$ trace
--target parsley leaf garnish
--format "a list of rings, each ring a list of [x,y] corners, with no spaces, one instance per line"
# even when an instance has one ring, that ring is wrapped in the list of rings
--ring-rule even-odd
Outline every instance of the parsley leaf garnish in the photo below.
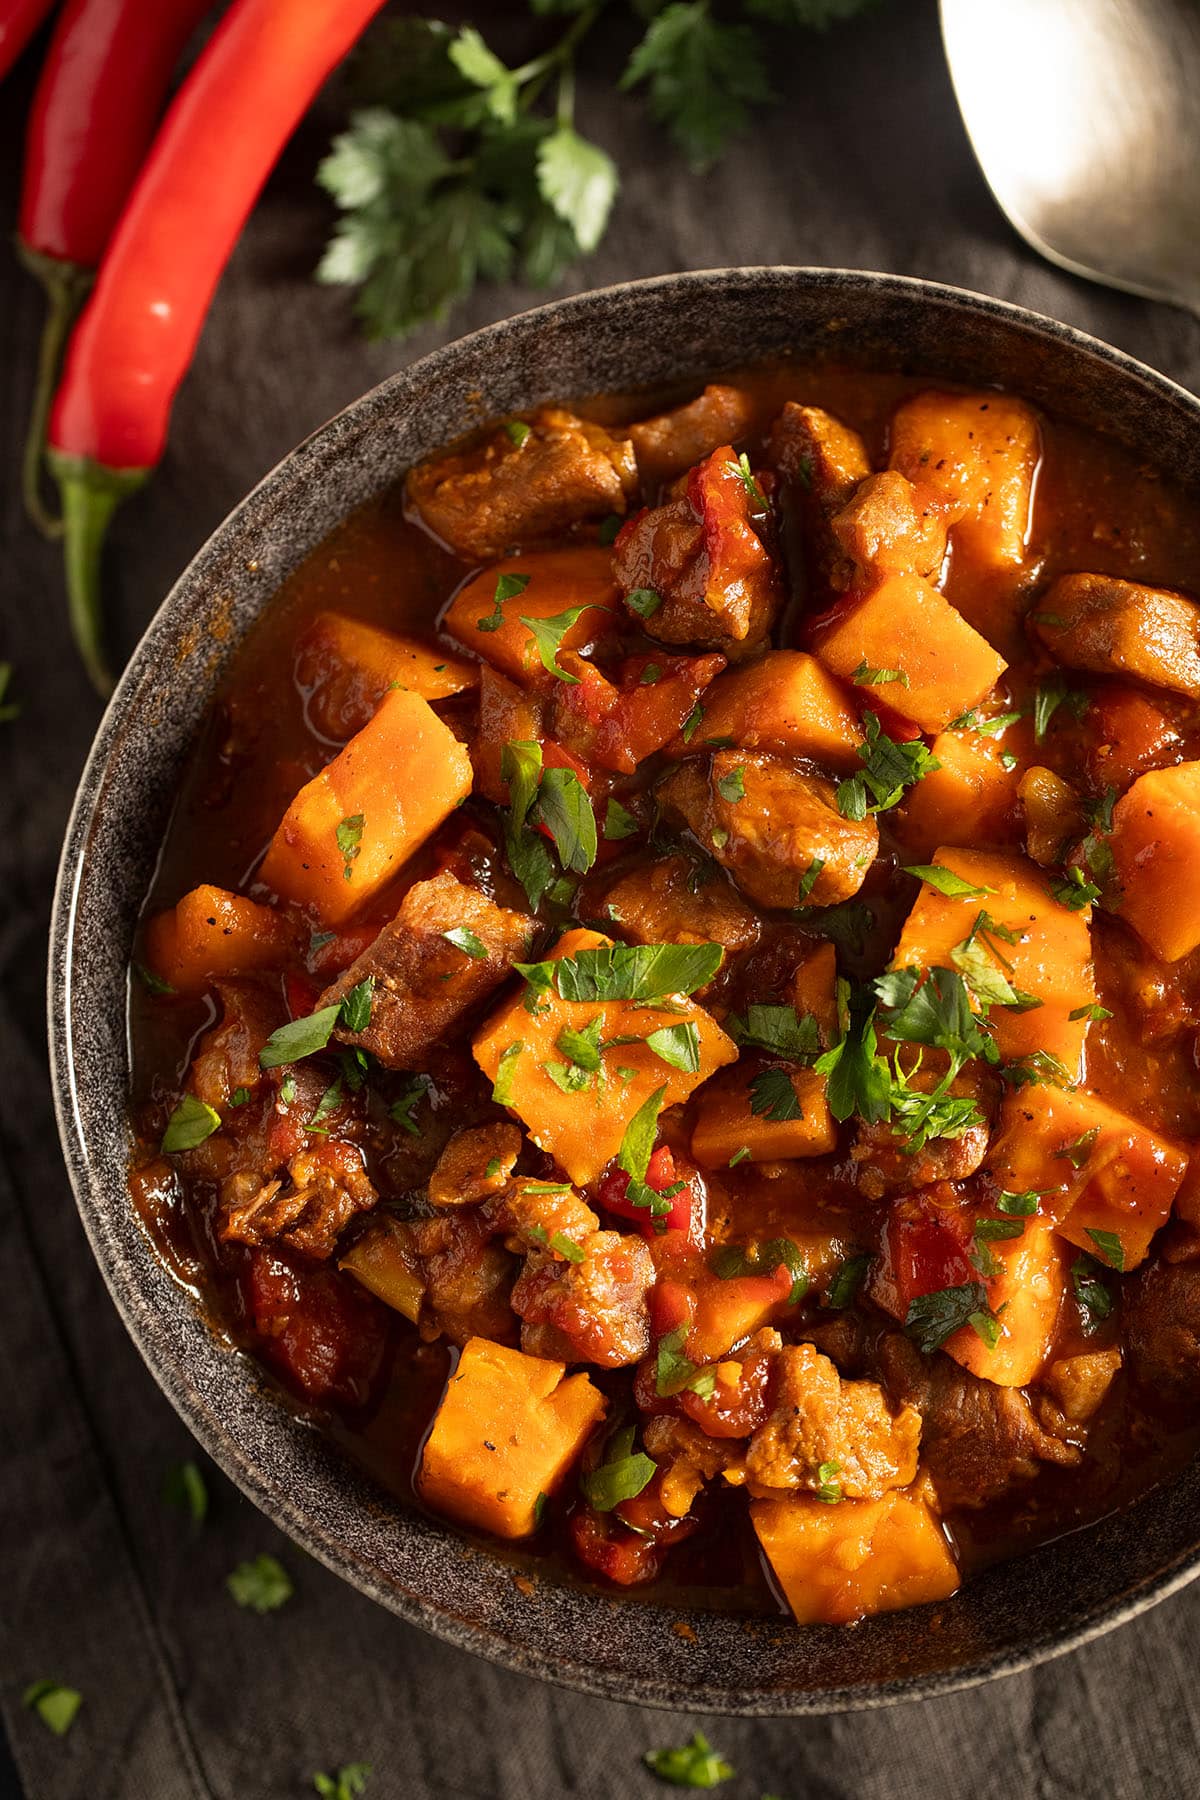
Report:
[[[603,834],[605,841],[621,841],[637,834],[639,828],[636,818],[619,802],[610,796],[606,808]]]
[[[335,834],[338,851],[343,858],[343,878],[348,881],[352,878],[353,864],[360,854],[361,844],[365,820],[364,815],[360,813],[345,818],[337,825]]]
[[[508,1105],[511,1100],[516,1071],[516,1065],[525,1047],[523,1041],[515,1041],[506,1047],[500,1057],[497,1072],[493,1085],[492,1100],[499,1105]]]
[[[168,1469],[163,1488],[163,1498],[166,1503],[188,1513],[193,1527],[198,1528],[204,1523],[208,1509],[208,1491],[202,1474],[195,1461],[187,1460]]]
[[[657,1463],[643,1452],[633,1452],[636,1428],[631,1424],[615,1433],[606,1447],[605,1459],[594,1469],[581,1475],[580,1486],[589,1505],[597,1512],[610,1512],[624,1501],[632,1499],[642,1492],[657,1472]]]
[[[339,1026],[359,1035],[370,1023],[374,978],[368,977],[349,991],[341,1001],[279,1027],[271,1036],[259,1054],[260,1068],[267,1069],[291,1063],[316,1053],[325,1048],[335,1028]]]
[[[274,1556],[264,1553],[251,1560],[239,1564],[226,1579],[226,1587],[238,1606],[263,1614],[279,1609],[293,1596],[294,1586],[286,1570]]]
[[[79,1691],[51,1680],[43,1679],[28,1685],[22,1695],[22,1704],[36,1712],[43,1723],[55,1736],[63,1737],[69,1731],[83,1702],[83,1696]]]
[[[1072,1283],[1084,1330],[1090,1334],[1111,1314],[1115,1303],[1113,1293],[1102,1278],[1102,1266],[1090,1255],[1082,1253],[1071,1265]]]
[[[1052,883],[1050,891],[1054,899],[1071,911],[1079,911],[1100,898],[1100,888],[1088,878],[1083,869],[1076,864],[1066,869],[1061,880]]]
[[[594,864],[598,848],[596,820],[591,801],[579,778],[571,769],[546,768],[542,775],[533,812],[538,820],[550,831],[563,869],[579,874],[585,874]]]
[[[191,1094],[185,1094],[171,1114],[161,1144],[162,1152],[169,1154],[189,1150],[198,1146],[220,1128],[220,1116],[214,1109]]]
[[[784,1069],[767,1068],[756,1073],[750,1082],[749,1101],[751,1113],[775,1122],[786,1122],[802,1118],[802,1111],[791,1078]]]
[[[1111,1268],[1119,1272],[1125,1269],[1124,1247],[1120,1238],[1115,1232],[1101,1229],[1085,1228],[1086,1234],[1095,1245],[1105,1263]]]
[[[853,1304],[865,1278],[870,1262],[870,1257],[864,1253],[844,1259],[823,1297],[822,1304],[828,1309],[845,1310]]]
[[[1033,704],[1034,738],[1039,744],[1043,741],[1050,723],[1059,708],[1065,704],[1076,720],[1080,719],[1090,704],[1090,697],[1083,691],[1071,688],[1066,676],[1059,670],[1041,678],[1036,691]]]
[[[367,1780],[371,1773],[371,1766],[364,1763],[355,1763],[342,1766],[333,1777],[320,1771],[313,1776],[313,1787],[322,1800],[357,1800],[365,1793]]]
[[[647,1047],[662,1061],[674,1068],[687,1073],[698,1073],[700,1066],[700,1048],[698,1028],[690,1020],[675,1025],[661,1027],[650,1033],[645,1040]]]
[[[852,673],[851,680],[855,685],[874,686],[897,684],[906,688],[910,686],[910,679],[907,673],[899,669],[879,668],[870,666],[864,659]]]
[[[656,1392],[659,1397],[669,1397],[686,1390],[695,1392],[702,1398],[708,1398],[715,1389],[715,1375],[712,1369],[700,1368],[683,1353],[688,1335],[688,1326],[682,1325],[660,1339],[656,1348]]]
[[[700,1789],[712,1789],[735,1774],[734,1768],[714,1751],[703,1733],[696,1732],[688,1744],[680,1747],[654,1749],[643,1754],[642,1760],[651,1772],[670,1785]],[[692,10],[688,8],[668,8],[668,10]]]
[[[477,934],[468,927],[456,927],[441,933],[444,939],[474,960],[484,960],[487,956],[487,949]]]
[[[582,950],[571,956],[533,964],[513,965],[534,988],[555,989],[561,998],[571,1001],[654,1001],[673,994],[690,994],[711,980],[723,962],[724,950],[717,944],[612,945]]]
[[[501,628],[506,622],[503,606],[505,602],[522,594],[529,584],[531,577],[525,573],[502,573],[497,579],[493,596],[493,612],[476,620],[476,628],[482,632],[491,633]]]
[[[636,588],[625,595],[625,605],[639,617],[645,620],[652,616],[662,605],[662,597],[657,591],[647,588]]]
[[[598,1015],[579,1031],[565,1026],[556,1038],[556,1046],[571,1063],[588,1072],[595,1072],[601,1067],[600,1034],[603,1024],[602,1016]]]
[[[949,1287],[916,1297],[910,1304],[905,1320],[905,1330],[925,1355],[934,1354],[959,1330],[969,1324],[989,1348],[994,1348],[998,1337],[998,1321],[987,1305],[987,1293],[982,1283],[974,1282]]]
[[[908,788],[941,766],[921,739],[904,742],[894,740],[884,732],[877,716],[868,710],[863,717],[865,739],[856,752],[865,765],[864,769],[839,783],[836,793],[837,806],[842,815],[852,821],[862,821],[868,814],[888,810],[900,802]]]
[[[906,866],[904,872],[915,877],[948,898],[982,898],[994,892],[991,887],[974,885],[942,864]]]
[[[431,1093],[433,1085],[429,1075],[417,1074],[410,1078],[399,1096],[390,1103],[388,1110],[390,1119],[412,1137],[420,1136],[420,1129],[415,1122],[412,1115],[419,1101]]]
[[[520,623],[526,627],[533,637],[542,666],[559,681],[578,686],[580,677],[560,667],[556,659],[566,633],[587,610],[606,612],[611,609],[594,603],[586,603],[550,617],[521,616]]]
[[[816,1019],[810,1014],[801,1015],[791,1005],[750,1003],[744,1016],[733,1014],[725,1020],[725,1029],[739,1046],[760,1048],[795,1061],[809,1063],[821,1054],[821,1039]]]

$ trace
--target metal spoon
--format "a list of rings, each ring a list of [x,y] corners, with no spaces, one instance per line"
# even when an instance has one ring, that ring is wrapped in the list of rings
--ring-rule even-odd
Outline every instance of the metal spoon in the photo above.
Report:
[[[999,205],[1022,237],[1047,259],[1092,280],[1200,311],[1200,0],[1000,0],[940,0],[943,39],[957,98],[977,159]]]

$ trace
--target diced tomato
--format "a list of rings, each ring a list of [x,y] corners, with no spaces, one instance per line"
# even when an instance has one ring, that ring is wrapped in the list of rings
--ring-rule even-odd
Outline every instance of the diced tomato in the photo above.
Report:
[[[1088,742],[1087,771],[1097,787],[1114,787],[1121,793],[1141,774],[1174,761],[1181,735],[1173,719],[1149,696],[1133,688],[1114,683],[1096,690],[1081,726]]]
[[[652,1335],[656,1340],[676,1330],[684,1324],[690,1326],[695,1307],[695,1297],[687,1286],[675,1280],[660,1280],[649,1292],[647,1297]]]
[[[752,1351],[739,1360],[740,1376],[736,1384],[723,1378],[723,1365],[719,1365],[712,1393],[705,1398],[689,1389],[680,1396],[682,1411],[710,1436],[721,1438],[746,1438],[765,1421],[770,1409],[772,1380],[775,1366],[775,1352]]]
[[[287,1384],[306,1400],[358,1409],[367,1402],[389,1340],[391,1315],[350,1278],[329,1267],[300,1268],[264,1248],[252,1251],[244,1284],[247,1310],[260,1340],[260,1353]]]
[[[717,654],[693,657],[659,655],[632,656],[622,664],[619,697],[596,729],[590,747],[591,757],[605,768],[617,773],[633,773],[640,763],[664,747],[681,730],[701,693],[725,666],[725,658]]]
[[[701,522],[705,552],[710,564],[708,586],[722,591],[743,582],[752,586],[760,580],[767,553],[751,522],[750,497],[730,445],[721,446],[689,472],[687,495]]]
[[[614,1522],[612,1515],[596,1513],[590,1506],[580,1505],[571,1516],[569,1527],[573,1548],[585,1566],[609,1580],[623,1586],[631,1586],[654,1579],[661,1569],[665,1551],[646,1539]]]
[[[646,1185],[658,1193],[664,1193],[682,1180],[683,1185],[678,1192],[670,1197],[667,1212],[654,1217],[648,1207],[636,1205],[628,1196],[630,1177],[614,1165],[602,1178],[597,1193],[598,1203],[607,1211],[638,1224],[643,1237],[652,1240],[667,1230],[691,1234],[698,1242],[697,1231],[702,1229],[702,1222],[696,1218],[703,1195],[693,1171],[679,1171],[669,1146],[659,1145],[651,1155],[646,1172]]]
[[[903,1321],[913,1300],[918,1296],[979,1281],[980,1276],[969,1260],[969,1225],[962,1214],[949,1210],[922,1208],[905,1201],[892,1208],[883,1228],[880,1257],[870,1279],[870,1295],[877,1305]]]
[[[284,982],[285,996],[291,1018],[295,1019],[308,1016],[315,1010],[321,993],[321,987],[305,973],[294,969],[290,969],[285,973]]]
[[[591,787],[591,775],[586,765],[555,739],[547,738],[542,741],[543,768],[563,768],[574,773],[586,791]]]

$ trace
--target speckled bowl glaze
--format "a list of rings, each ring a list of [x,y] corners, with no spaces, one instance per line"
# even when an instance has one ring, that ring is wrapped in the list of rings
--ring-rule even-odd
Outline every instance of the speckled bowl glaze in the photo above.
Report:
[[[148,628],[110,704],[87,764],[65,843],[52,927],[49,1004],[54,1083],[62,1141],[83,1222],[114,1300],[151,1371],[207,1452],[258,1506],[310,1553],[399,1616],[508,1667],[608,1697],[694,1710],[769,1715],[869,1708],[971,1685],[1063,1652],[1124,1621],[1193,1578],[1200,1568],[1200,1466],[1120,1515],[982,1575],[948,1604],[876,1617],[850,1630],[672,1611],[542,1579],[519,1591],[512,1563],[465,1541],[452,1527],[402,1509],[282,1402],[249,1360],[223,1346],[167,1271],[135,1217],[126,1193],[126,973],[133,932],[182,767],[222,669],[285,577],[337,523],[423,456],[481,419],[553,399],[685,382],[760,359],[834,357],[860,366],[1012,386],[1040,405],[1138,448],[1171,475],[1200,490],[1200,402],[1180,388],[1106,345],[1009,305],[932,284],[868,273],[776,268],[675,275],[568,298],[476,333],[419,361],[358,401],[292,452],[224,522],[181,577]]]

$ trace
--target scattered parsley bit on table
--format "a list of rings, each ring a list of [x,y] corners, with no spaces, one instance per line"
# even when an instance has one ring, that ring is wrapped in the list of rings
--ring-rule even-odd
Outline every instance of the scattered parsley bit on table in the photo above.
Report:
[[[29,1684],[22,1696],[23,1704],[36,1712],[46,1727],[57,1736],[62,1737],[69,1731],[83,1702],[83,1696],[79,1691],[50,1680],[45,1679]]]
[[[262,1553],[252,1560],[239,1564],[226,1579],[226,1587],[237,1605],[262,1615],[279,1609],[293,1596],[294,1588],[291,1578],[280,1562],[270,1554]]]
[[[647,1768],[661,1780],[673,1786],[697,1789],[710,1789],[733,1777],[735,1769],[714,1751],[703,1734],[697,1731],[687,1745],[653,1750],[644,1753],[643,1760]]]
[[[207,1515],[209,1497],[202,1473],[194,1461],[188,1460],[168,1468],[163,1488],[163,1498],[166,1503],[188,1513],[194,1527],[199,1528],[204,1522]]]
[[[342,1767],[332,1776],[321,1771],[313,1775],[313,1787],[322,1800],[355,1800],[365,1793],[367,1781],[372,1771],[370,1765],[363,1763],[352,1763]]]

